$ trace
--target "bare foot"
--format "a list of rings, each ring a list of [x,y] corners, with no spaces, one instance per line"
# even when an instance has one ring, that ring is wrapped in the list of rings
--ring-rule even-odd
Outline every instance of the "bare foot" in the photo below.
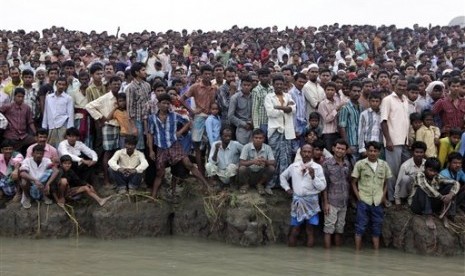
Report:
[[[98,202],[100,206],[104,206],[105,204],[112,196],[108,196],[108,197],[102,199]]]
[[[426,222],[427,227],[432,230],[436,229],[436,226],[432,216],[427,216],[425,220]]]

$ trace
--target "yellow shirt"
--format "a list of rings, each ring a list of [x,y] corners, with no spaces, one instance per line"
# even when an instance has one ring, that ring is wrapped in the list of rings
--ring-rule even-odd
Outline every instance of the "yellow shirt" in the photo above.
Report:
[[[423,125],[416,132],[415,140],[424,142],[427,145],[427,149],[425,153],[426,157],[437,157],[437,148],[434,142],[435,138],[439,139],[440,137],[440,131],[438,127],[434,126],[427,127]]]
[[[17,86],[12,83],[12,81],[6,84],[3,90],[3,92],[4,92],[11,97],[13,94],[14,90],[18,87],[23,87],[23,81],[21,80],[19,84]]]
[[[365,158],[357,162],[354,167],[353,171],[351,175],[353,178],[357,178],[358,182],[358,188],[360,200],[369,205],[373,205],[378,206],[381,202],[383,198],[384,186],[386,180],[392,177],[392,174],[388,164],[384,161],[380,159],[377,160],[377,166],[375,172],[371,167],[367,158]]]
[[[458,152],[458,151],[460,148],[460,142],[455,145],[455,147],[450,143],[450,139],[449,137],[445,137],[445,138],[440,139],[439,153],[438,158],[441,164],[441,168],[444,168],[446,164],[447,158],[448,155],[452,152]]]

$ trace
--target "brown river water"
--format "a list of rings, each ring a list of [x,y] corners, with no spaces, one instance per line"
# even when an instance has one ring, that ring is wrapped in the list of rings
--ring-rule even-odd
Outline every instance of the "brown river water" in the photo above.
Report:
[[[101,240],[84,237],[77,239],[24,239],[0,238],[0,276],[18,275],[171,275],[205,276],[210,275],[284,275],[354,275],[439,275],[444,276],[465,275],[465,256],[451,257],[436,257],[408,254],[390,249],[382,249],[377,253],[368,247],[357,254],[351,247],[334,248],[328,251],[318,246],[310,250],[304,247],[289,248],[284,245],[275,245],[252,248],[244,248],[213,241],[181,237],[145,238],[118,240]]]

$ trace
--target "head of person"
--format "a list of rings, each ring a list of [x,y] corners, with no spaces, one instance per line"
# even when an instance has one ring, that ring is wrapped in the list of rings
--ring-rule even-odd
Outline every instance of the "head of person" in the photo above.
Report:
[[[451,95],[458,95],[461,89],[461,85],[460,83],[461,81],[459,77],[454,77],[449,80],[449,91]]]
[[[47,71],[48,78],[50,83],[51,83],[55,82],[58,77],[59,73],[58,75],[58,69],[53,67],[50,67]]]
[[[100,63],[95,63],[90,67],[89,71],[92,77],[93,81],[97,83],[101,83],[102,80],[104,75],[104,69]]]
[[[224,71],[224,76],[227,84],[229,85],[233,82],[235,82],[236,78],[236,69],[233,67],[227,67]]]
[[[12,154],[14,150],[14,143],[12,140],[6,139],[4,140],[3,140],[0,146],[1,153],[3,154],[5,159],[7,159],[11,158]]]
[[[406,78],[402,76],[401,76],[395,80],[394,85],[396,94],[401,95],[406,95],[407,88],[408,84],[408,82]],[[417,95],[418,97],[418,92]]]
[[[374,87],[374,83],[372,79],[365,79],[363,82],[362,92],[365,96],[366,95],[370,94]]]
[[[203,82],[206,83],[210,83],[210,82],[212,79],[213,72],[213,68],[209,65],[202,65],[200,68],[200,74]]]
[[[460,129],[456,128],[452,128],[449,133],[449,136],[450,142],[453,146],[457,145],[460,141],[462,133]]]
[[[309,115],[309,125],[311,128],[315,128],[319,127],[320,123],[320,119],[321,117],[319,113],[317,112],[311,112]]]
[[[60,157],[60,166],[65,172],[71,170],[72,166],[72,159],[70,155],[64,155]]]
[[[33,160],[37,163],[41,163],[42,161],[43,155],[44,157],[45,147],[42,145],[35,145],[32,150],[32,154]]]
[[[126,110],[126,93],[119,93],[117,96],[117,104],[119,109],[122,110]]]
[[[463,158],[461,154],[457,152],[453,152],[448,155],[448,168],[451,172],[455,173],[459,172],[462,168],[462,160]]]
[[[133,135],[130,135],[125,137],[125,146],[126,152],[128,155],[132,155],[135,151],[138,140],[137,136]]]
[[[418,130],[423,124],[422,115],[418,113],[415,112],[415,113],[410,114],[409,119],[410,117],[410,122],[414,131]]]
[[[325,85],[330,82],[331,78],[331,71],[329,69],[325,68],[320,71],[320,76],[319,74],[320,82],[324,85]]]
[[[108,83],[110,91],[114,94],[118,93],[120,91],[122,82],[120,77],[118,76],[115,76],[111,77]]]
[[[157,97],[159,110],[164,113],[168,112],[170,108],[171,104],[171,97],[170,95],[166,93],[161,93],[163,94],[157,95]]]
[[[301,147],[300,154],[302,158],[303,163],[307,163],[311,161],[313,157],[313,153],[314,149],[312,145],[310,144],[305,144]]]
[[[318,78],[319,73],[319,69],[318,65],[314,64],[312,64],[308,67],[307,76],[308,74],[308,79],[313,82],[316,82]]]
[[[263,144],[265,140],[265,133],[260,129],[254,129],[252,133],[252,142],[254,147],[256,148],[260,148]]]
[[[65,133],[66,138],[69,144],[69,145],[74,146],[79,139],[80,135],[80,133],[78,129],[74,127],[70,127],[72,128],[68,128]]]
[[[360,97],[360,96],[362,89],[362,85],[360,82],[356,81],[352,81],[351,83],[350,81],[349,87],[350,93],[349,91],[349,96],[351,100],[352,101],[357,102]]]
[[[441,169],[441,165],[440,161],[436,158],[435,157],[431,157],[426,159],[424,167],[425,167],[425,177],[428,179],[432,179],[438,175]]]
[[[252,76],[246,75],[248,76],[243,77],[241,81],[241,92],[247,94],[249,94],[252,89],[253,81],[251,77]]]
[[[145,80],[146,76],[146,65],[140,62],[136,62],[131,65],[130,70],[131,76],[134,78],[142,80]]]
[[[261,85],[266,87],[267,86],[269,85],[270,79],[270,75],[271,73],[269,68],[267,67],[261,67],[257,72],[258,78],[260,82]]]
[[[20,105],[24,103],[25,91],[25,89],[21,87],[16,87],[14,91],[14,103],[18,105]]]
[[[414,83],[411,83],[407,85],[407,97],[410,101],[415,102],[418,98],[419,94],[419,90],[418,85]]]
[[[226,145],[228,145],[232,139],[232,131],[231,127],[227,126],[223,126],[220,132],[221,138],[222,143]]]
[[[39,128],[36,133],[36,143],[40,145],[44,145],[45,146],[48,139],[48,130],[43,128]]]
[[[373,93],[372,95],[371,93],[368,99],[369,99],[369,103],[370,109],[371,107],[373,111],[378,112],[380,110],[381,100],[382,102],[381,95],[377,93]]]
[[[415,141],[411,146],[412,153],[415,163],[421,163],[424,158],[425,158],[425,153],[427,149],[427,146],[424,142],[420,141]]]
[[[63,70],[64,68],[64,72],[67,77],[72,76],[75,74],[75,62],[72,60],[66,60],[62,65]]]
[[[67,83],[67,79],[64,77],[58,77],[55,83],[57,90],[57,92],[61,93],[65,91],[66,90],[68,85]]]
[[[326,84],[325,89],[326,98],[329,100],[333,100],[335,95],[337,91],[337,87],[336,83],[332,82],[330,82]]]
[[[274,90],[276,94],[281,94],[284,92],[285,84],[285,79],[283,75],[281,74],[275,74],[272,79],[272,83]]]
[[[303,73],[298,73],[294,75],[294,84],[297,89],[301,91],[306,83],[307,81],[307,76]]]
[[[313,144],[317,139],[318,141],[318,135],[316,131],[314,130],[309,130],[306,134],[304,140],[305,138],[305,143],[309,144]]]
[[[29,69],[25,69],[24,71],[23,69],[21,76],[22,74],[23,85],[26,87],[30,87],[34,81],[34,75],[33,71]]]
[[[433,125],[434,123],[434,116],[432,112],[428,110],[424,110],[426,111],[423,111],[422,116],[423,124],[427,127],[429,127]]]
[[[349,147],[348,143],[343,139],[340,139],[336,140],[332,148],[335,157],[336,157],[339,159],[343,159],[346,155],[347,151]]]
[[[316,160],[320,160],[322,157],[324,153],[325,146],[325,142],[322,140],[318,140],[314,141],[312,145],[313,145],[313,159]]]
[[[374,162],[377,161],[382,147],[380,143],[375,141],[370,141],[365,144],[366,151],[367,157],[370,162]]]
[[[212,103],[210,106],[210,110],[212,115],[215,116],[217,116],[218,115],[220,111],[219,107],[217,103]]]

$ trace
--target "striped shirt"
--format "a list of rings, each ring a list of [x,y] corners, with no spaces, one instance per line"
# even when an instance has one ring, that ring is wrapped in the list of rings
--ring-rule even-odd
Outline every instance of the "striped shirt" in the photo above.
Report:
[[[138,121],[142,120],[146,114],[147,110],[146,108],[146,104],[149,100],[149,95],[151,91],[150,85],[147,82],[134,79],[125,89],[127,104],[127,110],[131,119],[134,119]]]
[[[344,128],[346,133],[346,139],[350,146],[358,147],[358,132],[359,122],[361,110],[361,106],[355,105],[350,101],[339,111],[339,127]]]
[[[365,143],[371,141],[382,142],[381,121],[380,112],[376,112],[371,108],[366,109],[368,110],[363,111],[360,115],[359,125],[358,130],[358,144],[359,152],[361,153],[365,152]]]
[[[268,120],[268,117],[265,109],[264,102],[265,96],[270,93],[274,93],[274,88],[270,85],[267,87],[262,86],[260,82],[252,91],[252,113],[253,127],[259,129],[260,125],[267,124]]]
[[[451,184],[453,185],[450,191],[451,192],[456,195],[459,191],[460,187],[460,183],[452,179],[449,179],[441,175],[437,175],[430,181],[427,180],[425,174],[422,172],[420,172],[415,176],[412,188],[412,192],[408,200],[408,201],[411,206],[412,200],[418,187],[426,193],[428,197],[437,198],[441,197],[442,195],[439,191],[442,185],[447,185]]]
[[[296,128],[296,132],[302,134],[304,133],[306,125],[307,125],[307,109],[305,97],[303,93],[303,91],[299,91],[295,86],[293,86],[289,93],[296,104],[296,112],[294,118],[294,127]],[[299,130],[299,126],[303,126],[303,128]]]
[[[177,140],[176,134],[177,130],[177,123],[186,124],[187,120],[180,115],[174,112],[168,112],[167,117],[165,122],[163,122],[159,119],[158,114],[153,114],[149,115],[148,119],[148,123],[149,133],[153,135],[153,142],[156,147],[163,149],[167,149],[171,147]]]

